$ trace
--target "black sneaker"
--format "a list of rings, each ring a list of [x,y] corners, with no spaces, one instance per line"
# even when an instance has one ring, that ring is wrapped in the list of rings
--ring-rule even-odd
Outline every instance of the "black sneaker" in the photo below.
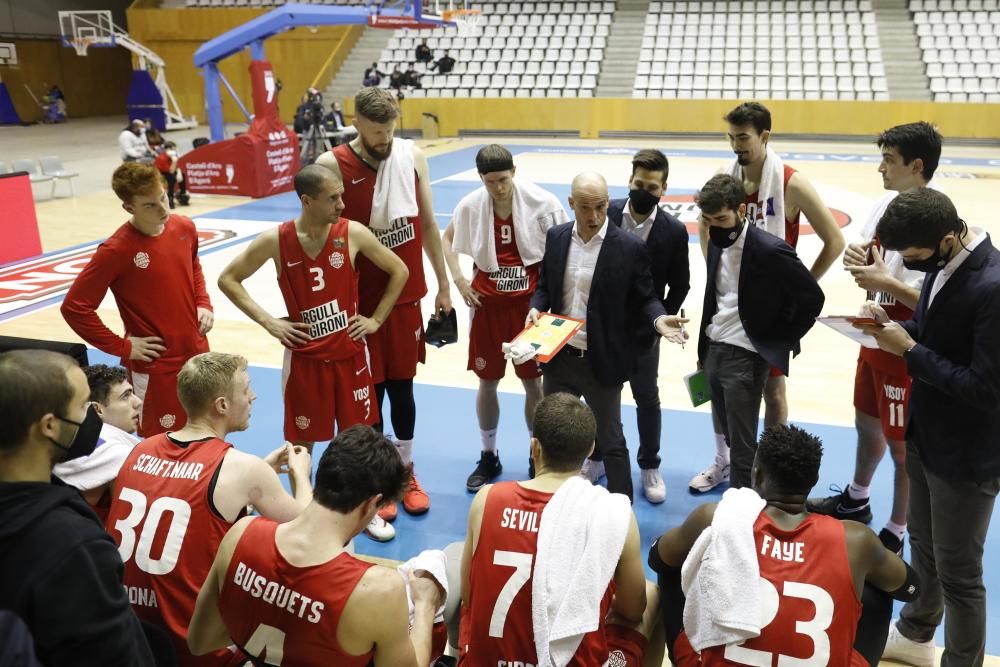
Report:
[[[477,465],[473,473],[467,478],[466,487],[469,492],[475,492],[502,473],[502,465],[498,457],[497,453],[483,451]]]
[[[836,491],[835,495],[823,498],[812,498],[807,500],[806,507],[808,511],[831,516],[840,520],[852,520],[867,524],[871,522],[873,517],[868,499],[856,500],[850,497],[846,489],[842,490],[832,484],[829,490]]]
[[[904,543],[904,539],[898,537],[893,533],[884,527],[878,534],[878,538],[887,549],[893,552],[898,556],[902,557]]]

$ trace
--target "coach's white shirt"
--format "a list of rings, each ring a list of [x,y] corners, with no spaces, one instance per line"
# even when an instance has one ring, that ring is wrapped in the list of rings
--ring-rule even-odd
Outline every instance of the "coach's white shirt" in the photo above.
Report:
[[[715,285],[715,294],[717,310],[706,330],[709,339],[715,342],[734,345],[756,353],[755,349],[744,329],[739,315],[738,296],[739,280],[743,253],[748,225],[744,223],[741,233],[733,245],[722,250]]]
[[[647,242],[653,221],[656,216],[656,209],[654,208],[642,223],[637,223],[633,217],[630,210],[630,205],[628,202],[623,209],[622,222],[622,229],[640,238],[643,242]]]
[[[947,263],[937,274],[931,287],[928,303],[928,308],[932,305],[936,296],[950,278],[968,258],[972,253],[985,239],[988,236],[982,228],[976,227],[970,230],[977,235],[975,240],[970,243]]]
[[[563,282],[563,303],[566,312],[560,313],[581,320],[585,323],[567,344],[582,350],[587,350],[587,309],[594,272],[603,242],[607,232],[608,222],[607,217],[604,223],[589,241],[584,242],[578,232],[575,221],[572,229]]]

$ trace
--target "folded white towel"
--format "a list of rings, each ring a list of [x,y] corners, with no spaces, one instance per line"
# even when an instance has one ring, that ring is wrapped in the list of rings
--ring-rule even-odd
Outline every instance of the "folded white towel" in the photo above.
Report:
[[[415,182],[414,144],[412,140],[398,138],[394,138],[389,158],[380,163],[377,172],[369,223],[373,229],[384,230],[389,229],[393,220],[416,216],[419,212]]]
[[[396,568],[406,582],[407,576],[415,577],[424,573],[428,574],[441,586],[445,593],[441,606],[436,610],[435,623],[443,621],[446,603],[449,593],[447,570],[447,559],[443,550],[425,550]],[[407,582],[407,596],[411,627],[413,622],[414,607],[409,582]]]
[[[117,477],[125,459],[140,439],[110,424],[104,423],[101,429],[98,444],[93,453],[87,456],[56,464],[53,469],[53,474],[67,484],[83,491],[95,489],[113,480]]]
[[[761,180],[758,186],[758,200],[764,202],[764,229],[773,235],[786,240],[786,226],[784,202],[784,167],[782,159],[771,147],[767,145]],[[743,183],[743,168],[737,160],[733,160],[728,173]]]
[[[760,595],[757,585],[749,585],[759,581],[759,571],[753,527],[766,503],[756,492],[749,488],[727,490],[717,508],[712,523],[698,538],[683,565],[681,583],[686,599],[683,617],[685,631],[693,648],[698,652],[708,647],[728,645],[759,636],[761,630]]]
[[[597,629],[601,620],[601,603],[617,567],[630,524],[631,506],[624,494],[612,494],[602,487],[593,485],[581,477],[575,476],[567,480],[553,496],[544,509],[540,522],[532,582],[532,617],[538,667],[565,667],[573,657],[584,635]]]
[[[558,198],[546,190],[530,182],[514,179],[513,185],[512,213],[516,244],[523,264],[529,266],[540,262],[544,253],[546,233],[553,226],[568,221],[568,217]],[[458,253],[471,256],[479,270],[490,272],[497,271],[498,266],[493,228],[493,212],[491,196],[484,186],[463,197],[455,208],[452,219],[454,230],[453,250]]]

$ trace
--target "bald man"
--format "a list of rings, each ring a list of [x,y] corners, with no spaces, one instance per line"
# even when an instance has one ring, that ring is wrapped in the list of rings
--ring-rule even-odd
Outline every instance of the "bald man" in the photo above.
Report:
[[[592,457],[584,462],[582,474],[594,483],[606,474],[609,491],[633,496],[630,462],[621,424],[620,403],[622,386],[632,373],[639,352],[635,331],[645,321],[652,331],[675,343],[683,343],[686,337],[681,328],[684,319],[667,315],[660,300],[655,296],[647,249],[642,240],[608,223],[607,214],[609,195],[606,181],[600,174],[585,171],[574,178],[568,202],[576,221],[555,226],[549,230],[537,288],[532,298],[527,324],[536,323],[540,312],[546,311],[583,320],[585,325],[552,360],[543,366],[543,390],[545,394],[564,392],[584,398],[593,411],[597,422],[596,446]]]

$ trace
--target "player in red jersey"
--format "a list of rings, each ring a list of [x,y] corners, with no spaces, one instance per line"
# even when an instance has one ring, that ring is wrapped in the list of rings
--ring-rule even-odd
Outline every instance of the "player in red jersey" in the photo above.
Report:
[[[545,506],[568,479],[577,477],[584,460],[593,449],[597,425],[589,408],[577,398],[565,393],[547,394],[536,409],[531,450],[536,475],[532,480],[484,485],[472,502],[461,566],[462,609],[459,664],[468,667],[539,664],[534,636],[532,584],[540,523]],[[635,667],[644,663],[662,665],[662,643],[653,643],[646,654],[647,642],[654,628],[658,596],[654,585],[645,580],[638,528],[634,516],[629,509],[629,523],[614,577],[599,601],[602,616],[596,629],[583,635],[569,666],[578,667],[607,664]],[[608,536],[588,535],[589,542],[599,542]],[[576,560],[567,556],[566,563]]]
[[[759,193],[768,169],[781,159],[768,144],[772,125],[770,111],[757,101],[740,104],[723,118],[728,124],[728,138],[736,159],[726,171],[743,182],[747,197],[747,216],[758,227],[772,233],[796,248],[799,237],[800,218],[804,213],[824,246],[809,270],[818,281],[840,256],[847,244],[832,214],[807,178],[788,165],[783,165],[783,185],[770,196]],[[715,423],[716,458],[710,466],[692,478],[689,484],[690,491],[704,493],[729,480],[729,449],[720,424]],[[788,423],[788,412],[785,376],[772,367],[764,389],[765,426]],[[702,253],[707,257],[707,225],[701,223],[699,230]],[[784,210],[784,220],[778,219],[780,210]],[[775,197],[782,198],[776,204]]]
[[[365,340],[374,335],[386,321],[407,278],[407,266],[392,252],[380,244],[364,225],[340,217],[344,209],[342,182],[328,170],[318,165],[308,165],[297,174],[294,182],[302,207],[300,216],[258,236],[220,275],[219,287],[233,303],[286,347],[283,373],[285,438],[312,451],[313,442],[333,439],[335,420],[339,431],[358,423],[373,425],[379,421]],[[289,318],[273,317],[252,298],[242,283],[269,261],[273,262]],[[389,275],[385,290],[370,317],[363,316],[358,310],[358,266],[364,258]],[[393,538],[394,528],[376,517],[367,534],[382,542]]]
[[[852,482],[839,493],[825,498],[809,499],[809,511],[867,523],[872,520],[869,498],[869,489],[876,469],[888,446],[895,469],[892,511],[886,526],[879,532],[879,537],[890,550],[901,553],[907,520],[909,485],[905,464],[905,428],[911,381],[904,359],[883,350],[862,347],[858,360],[854,388],[855,422],[858,436],[856,465]],[[882,249],[875,232],[882,215],[898,193],[929,186],[940,159],[942,139],[938,131],[925,121],[892,127],[880,134],[877,143],[883,156],[879,168],[885,189],[891,191],[877,202],[862,233],[862,243],[849,245],[844,257],[845,269],[851,272],[858,286],[867,291],[867,300],[880,304],[893,320],[906,321],[912,318],[925,273],[905,269],[900,253]]]
[[[466,481],[467,490],[474,492],[502,473],[496,439],[500,413],[496,387],[505,374],[506,362],[500,345],[512,340],[523,330],[531,296],[537,284],[539,266],[544,250],[546,232],[551,226],[568,221],[559,199],[530,182],[514,180],[515,170],[511,153],[503,146],[492,144],[481,149],[476,156],[477,169],[484,186],[461,199],[443,236],[443,250],[457,288],[472,311],[467,368],[479,377],[476,407],[482,441],[482,452],[476,468]],[[541,369],[534,359],[514,366],[515,374],[520,378],[525,391],[524,419],[530,431],[535,409],[542,398]],[[459,263],[459,253],[473,257],[473,277],[471,283],[465,276]],[[514,220],[515,190],[522,209],[516,212],[526,220]],[[482,215],[489,209],[490,217]]]
[[[430,578],[410,577],[414,611],[411,631],[405,583],[398,571],[356,559],[344,546],[365,527],[381,505],[400,496],[407,486],[409,474],[391,442],[371,428],[359,425],[340,432],[323,454],[318,464],[313,502],[294,520],[283,525],[261,518],[245,518],[228,531],[201,591],[187,638],[192,651],[200,655],[235,643],[242,656],[271,665],[359,667],[426,667],[432,659],[432,625],[444,591]]]
[[[914,571],[862,524],[807,512],[805,498],[818,479],[822,450],[819,439],[794,426],[775,425],[766,429],[760,439],[752,472],[753,488],[767,503],[755,521],[753,531],[759,569],[761,635],[735,644],[703,647],[699,656],[688,639],[706,628],[682,628],[685,599],[681,587],[681,567],[704,530],[712,524],[718,503],[708,503],[694,510],[681,525],[665,533],[650,549],[649,565],[659,574],[665,630],[673,664],[679,667],[721,665],[750,665],[786,663],[840,666],[877,664],[887,636],[891,603],[882,592],[904,601],[919,597],[919,582]],[[864,592],[866,617],[862,618],[862,599]],[[698,574],[690,586],[700,586]]]
[[[124,564],[124,584],[135,613],[142,619],[164,630],[172,639],[182,667],[228,665],[235,657],[229,650],[196,659],[186,648],[187,629],[199,589],[209,570],[218,547],[228,529],[253,505],[259,513],[276,521],[291,521],[311,501],[310,458],[304,447],[282,446],[263,459],[238,451],[224,439],[229,433],[247,429],[254,395],[246,368],[246,359],[237,355],[212,352],[195,356],[183,365],[178,375],[178,396],[188,416],[184,429],[152,437],[137,445],[124,463],[118,477],[106,527],[117,544]],[[295,497],[287,495],[277,475],[287,467]]]
[[[391,405],[391,420],[397,448],[404,462],[412,467],[412,452],[416,413],[413,386],[417,363],[424,361],[425,349],[420,300],[428,292],[424,276],[423,254],[427,254],[439,287],[435,299],[435,314],[452,311],[450,289],[441,247],[440,233],[434,214],[429,167],[424,153],[411,142],[392,138],[400,109],[391,92],[377,87],[366,87],[355,96],[355,125],[358,137],[319,157],[317,163],[333,171],[344,183],[345,216],[369,226],[382,244],[389,248],[407,264],[409,277],[395,306],[383,326],[368,339],[378,406],[381,415],[384,395],[388,394]],[[385,290],[387,274],[371,262],[359,262],[359,310],[370,317]],[[392,191],[388,207],[374,206],[378,178],[387,178],[396,183],[388,174],[392,158],[407,163],[412,160],[414,170],[413,192]],[[430,508],[429,499],[414,475],[402,501],[404,509],[411,514],[422,514]],[[414,214],[389,220],[386,214],[395,198],[406,200]],[[396,503],[384,507],[379,516],[388,521],[396,519]],[[372,209],[379,213],[373,220]]]
[[[189,218],[170,214],[162,177],[156,167],[132,162],[123,164],[114,172],[112,187],[131,219],[100,245],[91,260],[72,284],[61,307],[61,313],[71,328],[90,345],[120,358],[130,373],[130,381],[143,404],[138,432],[145,438],[184,425],[184,414],[176,394],[176,373],[188,359],[209,349],[206,334],[212,329],[214,317],[198,256],[198,238],[194,224]],[[125,330],[124,336],[118,336],[103,323],[96,312],[109,289],[114,295]]]
[[[90,390],[90,401],[102,421],[97,447],[92,454],[54,465],[53,474],[64,482],[76,488],[98,516],[103,526],[106,522],[115,480],[124,460],[139,441],[135,436],[139,418],[139,410],[142,404],[128,381],[126,369],[120,366],[110,367],[100,363],[83,368]]]

